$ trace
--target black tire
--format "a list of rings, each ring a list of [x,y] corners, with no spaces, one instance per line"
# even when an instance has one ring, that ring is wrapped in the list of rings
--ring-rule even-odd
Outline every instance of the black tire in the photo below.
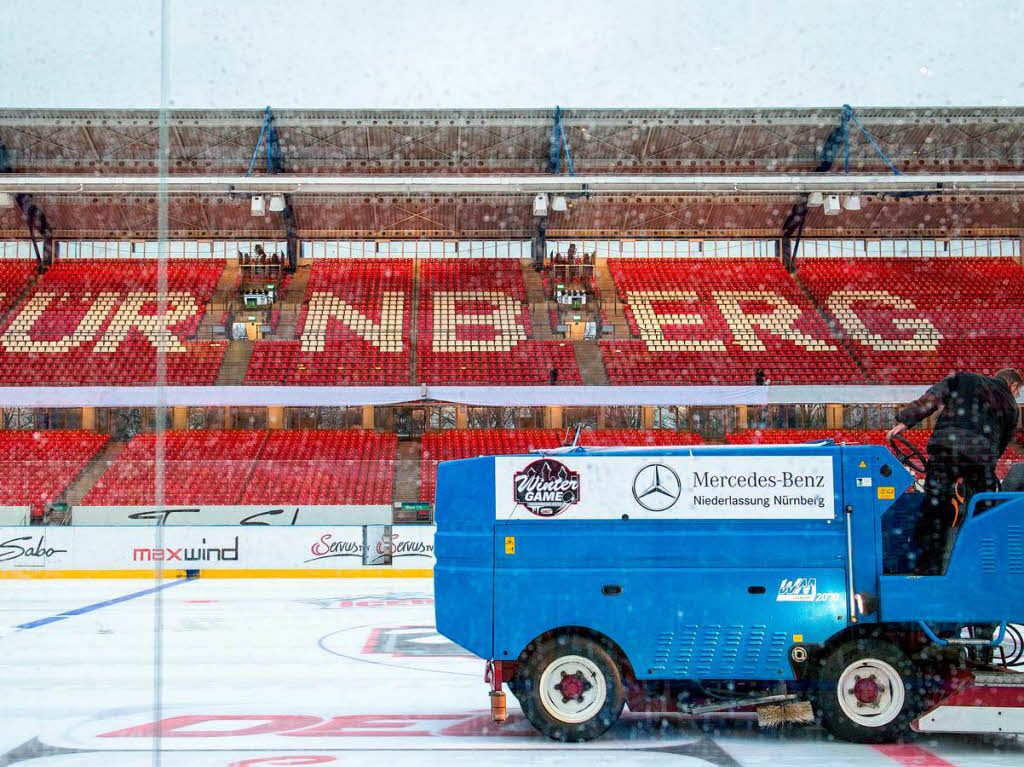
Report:
[[[612,654],[601,644],[589,638],[577,635],[565,635],[545,640],[530,648],[526,660],[520,664],[515,681],[515,693],[526,717],[542,734],[554,740],[564,742],[583,742],[599,737],[619,719],[625,702],[625,689],[621,671]],[[580,691],[580,698],[565,698],[555,685],[566,684],[567,670],[572,686],[566,692]],[[571,656],[584,659],[585,663],[574,661]],[[557,715],[561,709],[565,716]],[[603,701],[599,700],[603,689]]]
[[[903,650],[888,641],[873,639],[861,639],[847,642],[834,648],[822,657],[813,677],[810,691],[815,712],[823,727],[837,738],[858,743],[884,743],[904,740],[911,732],[909,724],[921,712],[924,700],[923,675]],[[840,692],[839,683],[844,680],[845,695]]]

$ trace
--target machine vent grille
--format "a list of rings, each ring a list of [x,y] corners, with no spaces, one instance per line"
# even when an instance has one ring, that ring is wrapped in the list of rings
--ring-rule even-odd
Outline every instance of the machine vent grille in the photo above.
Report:
[[[658,634],[658,638],[653,658],[653,662],[656,670],[664,670],[668,663],[674,641],[674,632],[663,632]]]
[[[784,632],[773,632],[771,636],[771,643],[767,651],[765,659],[766,663],[775,666],[782,662],[787,651],[788,641],[788,634]]]
[[[1006,532],[1007,550],[1007,568],[1008,572],[1016,574],[1024,573],[1024,529],[1019,525],[1012,524],[1007,526]]]
[[[756,672],[764,647],[765,640],[767,632],[767,627],[763,625],[754,625],[749,628],[749,632],[746,639],[741,670],[744,674],[753,674]]]
[[[744,627],[741,625],[733,625],[728,627],[724,634],[722,641],[721,650],[718,660],[719,673],[730,673],[735,671],[737,663],[737,659],[744,639]]]
[[[980,544],[979,553],[982,573],[995,573],[997,568],[996,543],[994,538],[983,538]]]
[[[690,624],[681,628],[676,639],[672,644],[672,672],[674,676],[695,678],[704,677],[727,678],[737,673],[755,675],[765,662],[775,667],[785,654],[787,634],[780,632],[769,634],[765,624],[756,624],[749,626],[734,624],[725,627],[712,624],[704,626]],[[659,634],[654,659],[655,665],[662,664],[672,634]]]
[[[697,654],[695,672],[699,675],[712,675],[718,646],[722,632],[722,627],[718,625],[707,625],[703,631],[699,646],[696,648]]]
[[[688,672],[693,661],[694,650],[697,645],[699,630],[699,626],[695,624],[688,624],[682,628],[675,652],[674,664],[675,668],[674,673],[677,674]]]

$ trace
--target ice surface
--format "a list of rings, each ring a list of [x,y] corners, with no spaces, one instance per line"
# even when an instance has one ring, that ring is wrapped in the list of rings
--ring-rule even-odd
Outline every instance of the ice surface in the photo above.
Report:
[[[437,636],[433,628],[432,585],[430,579],[199,580],[162,589],[161,706],[154,706],[155,595],[149,594],[25,630],[16,626],[146,589],[153,581],[3,581],[0,620],[0,766],[24,763],[33,767],[152,765],[155,743],[163,765],[229,766],[332,764],[357,765],[588,765],[808,765],[1021,765],[1024,747],[1012,738],[922,738],[887,750],[830,741],[818,728],[799,728],[779,735],[759,732],[747,715],[722,716],[698,721],[676,717],[665,720],[629,715],[604,738],[585,745],[567,746],[546,741],[528,726],[510,695],[511,722],[500,728],[490,724],[482,662]],[[164,721],[163,737],[156,741],[154,721]]]

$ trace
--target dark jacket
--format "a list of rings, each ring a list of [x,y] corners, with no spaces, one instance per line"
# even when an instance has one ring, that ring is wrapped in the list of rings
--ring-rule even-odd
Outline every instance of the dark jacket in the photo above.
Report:
[[[920,398],[899,412],[896,417],[897,421],[911,427],[922,421],[941,407],[942,411],[929,442],[929,452],[935,447],[954,450],[979,461],[994,462],[1002,455],[1013,436],[1018,420],[1017,404],[1007,384],[1003,380],[966,372],[951,375],[933,386]]]

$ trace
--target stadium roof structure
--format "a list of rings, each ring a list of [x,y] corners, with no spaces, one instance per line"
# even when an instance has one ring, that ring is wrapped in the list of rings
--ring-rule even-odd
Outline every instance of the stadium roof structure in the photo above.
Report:
[[[547,237],[775,237],[801,194],[814,189],[861,193],[861,209],[827,217],[819,207],[808,210],[803,236],[1020,236],[1024,214],[1024,108],[920,109],[857,108],[856,116],[900,175],[896,176],[861,131],[849,128],[849,176],[842,150],[829,173],[817,173],[828,138],[841,122],[841,108],[799,110],[564,110],[559,113],[575,176],[555,142],[555,110],[326,111],[274,110],[273,121],[280,147],[282,174],[268,178],[257,161],[257,175],[246,177],[264,124],[264,110],[196,111],[0,110],[0,141],[7,150],[8,174],[0,175],[0,192],[28,192],[45,212],[55,237],[153,237],[157,232],[159,193],[167,193],[169,237],[274,237],[283,232],[279,216],[251,217],[248,196],[256,192],[288,191],[299,237],[419,238],[530,237],[537,231],[531,201],[536,191],[569,192],[568,210],[548,213]],[[0,237],[24,236],[24,226],[16,208],[0,208]],[[161,135],[166,142],[168,179],[162,184],[158,176]],[[550,173],[556,155],[561,175]]]

